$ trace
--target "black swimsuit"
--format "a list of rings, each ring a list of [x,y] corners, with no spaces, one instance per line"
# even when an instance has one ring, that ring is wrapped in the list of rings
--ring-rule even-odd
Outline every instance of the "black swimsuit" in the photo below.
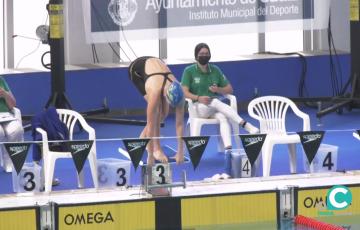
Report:
[[[172,74],[171,72],[159,73],[146,74],[145,71],[145,65],[147,60],[155,57],[153,57],[147,56],[138,58],[131,63],[129,67],[129,77],[130,79],[134,84],[138,90],[143,96],[146,95],[145,84],[146,80],[152,76],[157,75],[164,75],[164,79],[161,90],[163,94],[163,92],[166,81],[167,80],[171,82],[173,82],[169,77],[168,75]]]

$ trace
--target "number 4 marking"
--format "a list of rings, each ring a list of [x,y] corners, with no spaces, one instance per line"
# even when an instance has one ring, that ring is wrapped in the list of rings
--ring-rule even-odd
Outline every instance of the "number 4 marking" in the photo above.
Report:
[[[244,173],[245,171],[247,176],[250,172],[249,160],[247,160],[243,166],[242,170]]]
[[[323,167],[327,167],[330,172],[331,170],[334,165],[334,163],[332,161],[332,156],[331,152],[328,152],[323,162]]]

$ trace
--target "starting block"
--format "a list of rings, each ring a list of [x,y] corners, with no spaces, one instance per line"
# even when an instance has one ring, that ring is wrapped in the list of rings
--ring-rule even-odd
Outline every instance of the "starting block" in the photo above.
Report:
[[[32,192],[32,193],[36,192],[40,192],[42,186],[41,185],[41,166],[38,165],[34,163],[25,163],[22,168],[19,174],[18,175],[16,171],[14,168],[12,172],[13,190],[14,192],[19,193]]]
[[[244,149],[234,149],[232,150],[231,151],[231,173],[233,178],[245,178],[252,177],[256,176],[256,170],[259,160],[256,161],[254,166],[252,167]]]
[[[172,173],[171,164],[167,163],[166,164],[160,163],[162,164],[156,164],[153,166],[146,165],[142,166],[142,183],[144,186],[146,192],[154,196],[171,196],[173,187],[181,187],[186,188],[186,173],[184,170],[182,176],[183,182],[178,182],[172,183]]]
[[[162,187],[162,185],[164,185],[171,184],[172,180],[172,175],[171,168],[169,164],[154,164],[156,165],[152,166],[145,165],[141,167],[142,171],[142,183],[145,187],[145,191],[155,196],[170,196],[171,194],[171,188],[169,187]],[[158,185],[158,187],[152,187],[150,186],[155,186],[153,185]]]
[[[337,164],[338,146],[331,145],[327,144],[321,144],[310,166],[309,163],[305,154],[304,152],[303,160],[305,173],[306,172],[314,173],[319,172],[333,172],[337,170]]]
[[[186,187],[186,173],[184,170],[182,175],[183,179],[183,182],[179,182],[175,183],[172,182],[172,171],[171,166],[177,163],[173,157],[176,153],[176,150],[167,145],[161,147],[168,158],[168,163],[163,163],[156,161],[154,166],[150,166],[145,163],[147,158],[147,154],[144,154],[139,164],[141,167],[142,181],[142,185],[144,185],[145,191],[154,196],[170,196],[172,192],[172,187]],[[129,159],[131,159],[127,151],[119,147],[118,151],[124,156]],[[190,159],[184,155],[184,163],[190,162]]]
[[[102,159],[98,159],[97,161],[98,179],[98,183],[100,188],[111,188],[117,187],[128,186],[130,182],[130,173],[131,161],[114,158],[104,158]]]

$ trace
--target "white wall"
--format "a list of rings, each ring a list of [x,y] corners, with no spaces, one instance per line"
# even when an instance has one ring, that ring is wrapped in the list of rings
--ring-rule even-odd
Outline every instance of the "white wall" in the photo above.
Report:
[[[336,50],[341,51],[350,52],[350,31],[349,0],[330,0],[331,24],[331,28],[335,46]],[[327,30],[322,30],[317,33],[317,37],[315,37],[315,48],[318,48],[320,50],[329,50]],[[323,10],[328,10],[327,8]]]
[[[337,50],[340,50],[350,52],[350,23],[349,8],[350,8],[349,4],[349,0],[332,0],[331,3],[331,14],[332,32],[335,44]]]
[[[81,0],[64,0],[64,4],[65,12],[64,10],[65,22],[65,64],[86,64],[93,63],[92,49],[90,44],[87,44],[85,38],[84,20]],[[98,56],[101,62],[107,63],[111,63],[116,60],[110,47],[106,44],[96,44],[96,48]]]

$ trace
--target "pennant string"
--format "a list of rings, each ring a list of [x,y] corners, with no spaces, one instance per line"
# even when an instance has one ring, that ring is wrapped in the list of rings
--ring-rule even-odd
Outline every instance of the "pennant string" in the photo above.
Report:
[[[135,138],[130,138],[126,137],[124,138],[116,137],[114,138],[95,138],[94,141],[99,142],[117,141],[130,140]],[[160,137],[146,137],[153,140],[158,139],[176,139],[186,137],[188,136],[162,136]],[[58,143],[76,141],[89,141],[89,139],[77,139],[75,140],[48,140],[49,143]],[[329,132],[357,132],[357,129],[342,129],[337,130],[324,130],[322,131]],[[41,140],[39,141],[22,141],[21,143],[39,144],[43,143]],[[222,136],[218,134],[213,134],[211,135],[207,135],[205,136],[214,137],[218,137]],[[0,142],[0,144],[9,143],[20,143],[18,142],[13,142],[3,141],[5,142]],[[295,134],[298,132],[292,131],[290,132],[285,132],[288,134]],[[234,137],[238,136],[238,134],[233,134],[230,136]],[[252,135],[250,134],[245,133],[243,134],[239,134],[242,135]],[[137,138],[140,139],[142,138]]]

